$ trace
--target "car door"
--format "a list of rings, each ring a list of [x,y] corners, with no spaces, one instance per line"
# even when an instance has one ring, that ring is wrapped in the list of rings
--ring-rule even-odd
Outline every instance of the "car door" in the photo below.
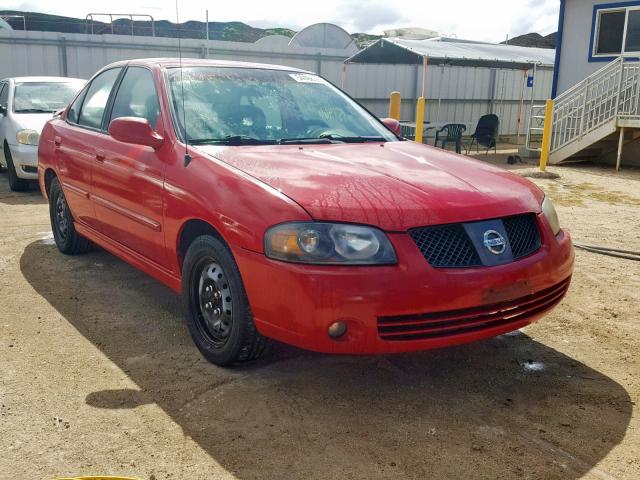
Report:
[[[167,256],[165,250],[163,226],[163,205],[165,163],[154,149],[147,146],[127,144],[107,136],[96,143],[103,158],[95,164],[92,181],[92,196],[100,231],[110,238],[162,266],[167,266]],[[130,65],[122,78],[112,103],[109,121],[122,117],[146,118],[155,130],[163,122],[153,74],[149,69]]]
[[[58,167],[58,171],[67,202],[75,219],[95,229],[97,228],[97,221],[93,205],[90,197],[92,173],[95,166],[98,161],[96,146],[100,138],[106,135],[102,128],[104,115],[111,92],[122,71],[120,67],[107,70],[96,76],[74,101],[67,113],[66,121],[55,122],[54,131],[54,145]]]

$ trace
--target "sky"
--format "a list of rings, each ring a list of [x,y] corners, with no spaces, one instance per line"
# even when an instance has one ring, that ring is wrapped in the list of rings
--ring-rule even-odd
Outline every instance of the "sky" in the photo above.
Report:
[[[180,21],[193,20],[204,21],[207,8],[210,21],[240,21],[256,27],[286,27],[297,30],[314,23],[323,22],[336,23],[351,33],[360,32],[380,34],[386,29],[405,27],[420,27],[467,39],[499,42],[511,37],[526,33],[536,32],[544,35],[557,31],[559,0],[368,0],[240,0],[230,1],[178,0]],[[140,13],[152,15],[157,20],[162,19],[176,21],[176,5],[174,0],[112,0],[108,2],[91,0],[79,2],[50,0],[33,0],[21,1],[3,0],[1,8],[49,13],[84,18],[87,13]]]

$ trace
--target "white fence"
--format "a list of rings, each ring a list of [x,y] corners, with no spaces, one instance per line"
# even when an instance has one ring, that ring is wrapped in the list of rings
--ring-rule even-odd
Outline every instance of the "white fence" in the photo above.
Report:
[[[338,86],[344,85],[346,91],[378,116],[386,116],[388,112],[388,99],[390,91],[399,90],[403,97],[402,120],[413,120],[416,100],[422,92],[422,66],[404,65],[349,64],[343,78],[343,61],[354,52],[345,50],[289,47],[285,38],[268,37],[255,43],[247,43],[182,39],[182,56],[196,58],[214,58],[286,65],[317,72]],[[118,35],[63,34],[51,32],[0,31],[0,78],[24,75],[53,75],[88,78],[105,65],[119,60],[148,57],[176,57],[178,53],[177,38],[137,37]],[[496,113],[501,119],[501,134],[516,134],[520,99],[526,77],[522,71],[502,69],[442,66],[430,66],[426,81],[426,120],[432,122],[454,122],[467,124],[468,130],[472,130],[480,116],[487,113]],[[549,68],[538,68],[534,89],[525,87],[523,113],[533,100],[539,103],[550,96],[553,70]],[[525,131],[524,119],[521,125],[521,134]]]
[[[466,124],[468,130],[474,128],[479,116],[490,113],[497,114],[501,122],[500,134],[512,134],[517,133],[521,94],[523,95],[522,118],[520,132],[525,133],[525,119],[533,98],[534,102],[540,102],[550,97],[553,70],[549,68],[538,68],[535,76],[533,89],[526,86],[527,76],[533,75],[533,71],[523,72],[518,70],[498,69],[479,67],[429,66],[425,86],[426,107],[425,120],[431,122],[452,122]],[[388,109],[388,93],[396,89],[403,97],[401,119],[412,120],[415,116],[415,99],[422,94],[422,65],[350,64],[347,70],[346,90],[377,115],[385,115]]]
[[[119,35],[62,34],[53,32],[19,31],[0,31],[0,78],[24,75],[55,75],[88,78],[105,65],[116,61],[137,58],[178,57],[178,40],[174,38],[152,37],[138,37]],[[328,49],[318,49],[287,46],[288,40],[276,36],[266,38],[255,43],[246,43],[181,39],[182,57],[193,58],[212,58],[285,65],[317,72],[334,83],[340,84],[344,58],[358,50]]]

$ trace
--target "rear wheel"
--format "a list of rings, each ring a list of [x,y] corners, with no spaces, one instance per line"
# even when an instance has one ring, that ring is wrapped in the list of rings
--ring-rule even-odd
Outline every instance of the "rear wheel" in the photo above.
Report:
[[[51,182],[49,190],[49,204],[51,224],[55,242],[58,248],[62,253],[72,255],[84,253],[90,249],[90,241],[76,232],[72,215],[58,179],[54,178]]]
[[[19,178],[15,168],[10,150],[7,144],[4,145],[4,152],[5,158],[7,165],[9,184],[11,191],[23,191],[27,190],[29,186],[29,182],[27,180]]]
[[[255,359],[262,355],[267,348],[269,341],[256,330],[248,301],[239,271],[231,253],[223,243],[211,236],[200,236],[193,241],[186,254],[183,267],[183,299],[186,311],[188,327],[194,342],[207,361],[223,366]]]

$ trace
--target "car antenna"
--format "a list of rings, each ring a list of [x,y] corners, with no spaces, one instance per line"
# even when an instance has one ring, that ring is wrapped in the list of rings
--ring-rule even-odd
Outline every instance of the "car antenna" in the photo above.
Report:
[[[184,128],[185,144],[184,167],[187,167],[190,163],[192,159],[188,151],[188,137],[186,119],[185,101],[184,94],[183,69],[182,66],[181,38],[181,34],[182,30],[180,26],[179,19],[179,15],[178,0],[175,1],[176,17],[176,25],[178,29],[178,39],[179,61],[180,78],[181,92],[181,99],[183,111],[183,124]]]

